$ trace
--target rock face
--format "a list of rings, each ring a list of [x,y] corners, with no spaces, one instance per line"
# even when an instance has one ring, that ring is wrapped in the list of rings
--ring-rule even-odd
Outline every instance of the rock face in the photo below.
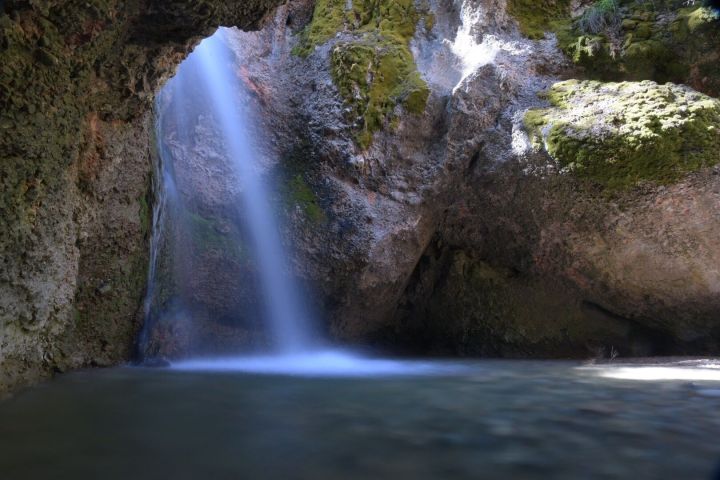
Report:
[[[620,188],[634,185],[643,179],[665,184],[683,177],[685,173],[720,163],[720,152],[716,148],[720,139],[720,101],[698,93],[689,88],[670,84],[658,85],[652,81],[616,83],[566,81],[554,85],[546,94],[554,107],[529,111],[525,117],[525,125],[532,133],[534,142],[546,150],[562,167],[576,176],[589,178],[609,188]]]
[[[430,90],[423,112],[408,107],[402,95],[390,96],[393,114],[383,117],[368,141],[365,93],[375,88],[377,55],[356,61],[362,81],[337,69],[337,59],[356,48],[384,49],[367,45],[368,24],[355,22],[341,2],[319,2],[314,19],[295,40],[285,34],[284,54],[262,67],[249,66],[249,77],[272,93],[265,115],[269,122],[279,122],[274,113],[283,112],[282,130],[297,132],[277,143],[280,158],[293,159],[317,197],[323,221],[316,226],[301,214],[291,218],[290,236],[298,246],[298,272],[316,286],[326,321],[334,338],[420,353],[592,357],[616,352],[622,355],[716,352],[718,348],[716,321],[718,314],[715,241],[713,232],[717,230],[717,101],[687,87],[648,82],[609,84],[576,81],[558,84],[564,78],[587,75],[562,54],[552,35],[534,40],[525,39],[512,16],[522,10],[523,2],[471,2],[433,2],[429,12],[419,16],[409,45],[422,78]],[[571,26],[586,10],[576,10],[576,20],[570,20],[569,3],[557,2],[556,15]],[[669,4],[652,17],[674,18],[693,13]],[[714,54],[698,49],[692,60],[703,63]],[[377,27],[375,42],[392,33]],[[621,13],[634,16],[635,7],[628,2]],[[317,31],[323,31],[322,41],[307,44]],[[334,18],[334,36],[322,29]],[[355,98],[343,91],[353,81]]]
[[[513,356],[596,356],[615,351],[622,355],[716,352],[718,347],[717,326],[718,314],[715,239],[705,233],[718,229],[717,124],[717,101],[685,87],[648,82],[615,84],[571,81],[535,89],[541,99],[550,101],[554,108],[525,110],[532,100],[522,95],[523,85],[537,85],[529,77],[520,81],[510,72],[524,68],[511,60],[497,60],[493,68],[508,84],[505,110],[492,130],[485,130],[483,144],[437,234],[421,260],[402,301],[392,341],[440,352]],[[532,139],[541,152],[532,154]],[[554,70],[558,76],[579,74]]]
[[[155,263],[150,279],[147,316],[139,346],[139,353],[146,358],[158,357],[171,358],[193,354],[208,354],[235,351],[256,341],[262,336],[263,323],[260,317],[261,292],[257,287],[259,280],[242,222],[243,205],[241,192],[242,184],[225,153],[216,121],[208,115],[206,107],[212,101],[200,87],[202,80],[197,78],[196,65],[182,71],[183,77],[174,79],[163,88],[156,108],[158,140],[162,161],[160,176],[164,184],[158,212],[154,258]],[[238,100],[246,104],[251,100],[238,88]],[[247,138],[257,137],[261,133],[255,132]]]
[[[476,182],[472,189],[463,190],[464,199],[450,209],[446,231],[425,253],[403,305],[404,320],[395,328],[399,336],[410,334],[408,341],[446,354],[454,352],[509,356],[590,356],[607,354],[612,347],[622,355],[637,355],[712,352],[717,351],[717,279],[715,239],[703,233],[717,228],[718,177],[716,169],[695,173],[671,186],[648,186],[636,191],[608,196],[606,192],[565,176],[525,177],[522,171],[506,166],[496,172],[472,175]],[[485,218],[489,210],[493,219]]]
[[[651,2],[632,0],[604,1],[580,0],[548,0],[540,3],[527,0],[508,0],[508,10],[518,20],[521,31],[531,38],[542,38],[550,30],[557,35],[560,48],[578,68],[581,75],[602,81],[638,80],[653,80],[663,83],[667,82],[684,83],[699,91],[715,96],[720,93],[716,66],[720,43],[720,33],[717,28],[719,13],[712,1],[660,0]]]
[[[152,138],[152,121],[148,114],[155,91],[194,43],[222,23],[253,29],[279,1],[261,0],[226,2],[145,1],[29,2],[10,0],[0,5],[0,98],[0,260],[0,393],[58,370],[85,365],[109,365],[128,358],[137,326],[147,264]]]
[[[623,1],[610,13],[591,2],[503,0],[365,2],[339,0],[289,1],[259,33],[238,33],[235,47],[241,57],[254,60],[239,68],[268,136],[262,146],[269,170],[285,179],[285,193],[279,199],[297,275],[314,288],[315,309],[326,331],[337,340],[422,353],[515,356],[588,356],[718,352],[720,302],[717,107],[717,15],[699,4],[687,8],[674,1]],[[25,383],[53,371],[84,365],[108,365],[129,358],[137,328],[147,262],[153,124],[147,112],[157,90],[195,41],[221,23],[251,30],[278,1],[135,2],[5,2],[0,19],[0,143],[1,171],[0,217],[0,390]],[[207,249],[192,254],[211,266],[189,285],[208,318],[229,318],[227,298],[244,298],[227,287],[242,269],[226,267],[226,190],[206,187],[198,178],[213,178],[180,144],[171,146],[187,159],[188,191],[199,192],[191,209]],[[233,318],[207,327],[223,337],[240,320]],[[182,341],[183,332],[169,330],[167,342]],[[629,100],[645,95],[645,106]],[[210,134],[199,145],[213,146]],[[646,80],[690,85],[661,85]]]

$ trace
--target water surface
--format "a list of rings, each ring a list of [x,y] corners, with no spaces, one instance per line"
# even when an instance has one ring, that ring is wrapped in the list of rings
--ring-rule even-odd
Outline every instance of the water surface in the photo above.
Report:
[[[207,364],[184,364],[172,369],[123,368],[76,372],[27,390],[0,405],[0,479],[243,479],[248,478],[315,479],[406,478],[529,479],[564,478],[710,479],[720,458],[720,370],[715,362],[677,362],[661,365],[620,365],[586,367],[570,362],[505,361],[381,363],[353,375],[309,370],[293,362],[252,370],[244,359],[234,368]]]

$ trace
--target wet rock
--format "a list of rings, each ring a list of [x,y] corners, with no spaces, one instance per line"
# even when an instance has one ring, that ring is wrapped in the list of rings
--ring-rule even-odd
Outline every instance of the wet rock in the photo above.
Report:
[[[379,22],[355,27],[344,21],[298,56],[293,49],[307,40],[297,34],[312,23],[314,1],[284,4],[260,33],[238,33],[234,48],[252,61],[239,70],[264,130],[273,132],[261,146],[264,168],[286,180],[275,204],[286,222],[285,239],[294,247],[294,273],[311,287],[323,328],[339,340],[426,352],[503,356],[589,356],[616,350],[622,355],[665,353],[717,353],[720,280],[718,276],[720,177],[710,161],[683,168],[656,148],[672,175],[634,177],[615,189],[576,168],[578,149],[531,148],[550,141],[544,130],[569,112],[560,105],[551,106],[537,94],[568,78],[609,79],[590,66],[624,79],[687,82],[697,91],[716,95],[717,37],[696,8],[663,13],[623,11],[621,55],[612,58],[608,37],[557,30],[547,19],[570,21],[566,1],[546,2],[541,16],[523,17],[522,8],[537,6],[533,1],[472,0],[459,10],[449,2],[430,2],[433,11],[389,46],[380,36],[394,34]],[[194,43],[220,23],[254,28],[277,1],[167,2],[62,5],[7,1],[0,19],[1,194],[0,199],[0,388],[21,384],[59,368],[113,364],[130,357],[145,285],[149,231],[152,119],[147,115],[157,90]],[[252,274],[227,245],[234,228],[226,207],[233,193],[220,168],[191,161],[195,152],[178,142],[169,145],[186,161],[185,193],[192,192],[193,253],[200,263],[180,263],[194,273],[183,287],[193,299],[192,310],[210,343],[228,337],[228,344],[262,342],[258,326],[233,314],[254,295],[251,284],[232,280]],[[355,78],[351,57],[381,64],[387,50],[400,54],[405,79],[423,80],[423,102],[408,102],[420,83],[394,82],[378,116],[367,101],[375,78]],[[160,327],[152,354],[168,358],[188,347],[191,336],[184,317]],[[672,154],[713,155],[713,139],[699,145],[682,136],[688,117],[680,109],[659,117],[642,111],[650,123],[676,122],[671,136],[682,140]],[[465,13],[467,41],[484,60],[475,63],[455,57],[454,37]],[[666,90],[690,107],[708,100],[683,87],[644,84],[647,91]],[[588,141],[612,157],[601,141],[617,127],[610,116],[598,116],[607,129],[587,129]],[[337,47],[358,43],[372,48],[372,55],[332,57]],[[606,99],[576,91],[573,101],[588,104],[581,121],[592,122],[590,102],[602,105]],[[198,146],[212,152],[212,128],[202,121]],[[625,87],[582,83],[629,98]],[[689,70],[667,70],[678,56],[688,59]],[[525,122],[527,112],[547,108],[540,122]],[[667,55],[666,37],[684,40]],[[623,155],[623,172],[633,165],[633,155]],[[97,287],[106,280],[112,289],[98,296]],[[169,319],[179,312],[168,298]]]
[[[138,327],[148,259],[150,185],[153,123],[149,115],[155,92],[195,43],[222,23],[253,29],[279,1],[205,2],[201,8],[194,2],[128,2],[114,1],[73,3],[5,1],[0,12],[0,103],[2,136],[0,140],[0,298],[0,392],[48,376],[54,370],[94,364],[111,365],[129,358]],[[99,296],[95,289],[107,278],[114,288]]]
[[[98,287],[97,292],[101,295],[105,295],[111,292],[112,290],[112,286],[108,283],[103,283]]]

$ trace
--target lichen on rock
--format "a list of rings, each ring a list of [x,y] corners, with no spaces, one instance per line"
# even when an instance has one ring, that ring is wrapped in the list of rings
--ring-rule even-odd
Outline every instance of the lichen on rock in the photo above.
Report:
[[[555,33],[559,47],[587,78],[607,81],[648,80],[689,84],[696,89],[713,96],[720,96],[720,77],[715,66],[720,58],[720,14],[699,1],[690,3],[683,0],[599,0],[592,2],[572,2],[565,0],[544,0],[540,2],[525,0],[508,0],[507,12],[517,20],[521,33],[532,39],[543,39],[547,33]]]
[[[321,0],[316,4],[312,22],[302,31],[300,42],[293,51],[300,56],[308,56],[317,46],[326,42],[340,32],[347,32],[353,39],[341,41],[333,47],[331,55],[332,77],[342,97],[351,107],[352,120],[357,128],[356,142],[363,148],[370,146],[374,134],[396,118],[395,108],[400,105],[409,113],[418,114],[423,112],[429,95],[429,88],[418,72],[409,44],[420,21],[424,20],[427,29],[434,19],[428,10],[418,8],[413,0],[390,1],[382,0],[356,0],[349,5],[345,0]]]
[[[315,193],[305,179],[302,174],[296,174],[285,184],[284,199],[286,206],[292,208],[299,207],[305,216],[311,223],[317,225],[327,223],[327,217]]]
[[[550,108],[529,110],[525,116],[525,124],[536,147],[542,146],[564,169],[580,177],[590,179],[610,188],[630,187],[641,181],[669,183],[678,179],[685,173],[720,163],[720,101],[683,86],[671,84],[659,85],[653,81],[610,83],[571,80],[555,84],[545,95],[552,104]]]
[[[540,39],[544,37],[545,32],[552,31],[559,27],[555,22],[568,19],[570,15],[571,0],[508,0],[507,7],[507,12],[517,20],[520,30],[523,34],[532,39]]]
[[[598,1],[563,30],[557,30],[561,49],[591,78],[603,80],[654,80],[660,82],[688,83],[708,94],[717,95],[718,91],[715,78],[699,77],[695,71],[697,66],[716,61],[720,42],[718,31],[720,16],[698,2],[693,6],[685,6],[687,2],[668,1],[664,2],[646,2],[634,0],[612,1],[613,9],[599,13]],[[605,19],[601,21],[589,21],[588,17]]]

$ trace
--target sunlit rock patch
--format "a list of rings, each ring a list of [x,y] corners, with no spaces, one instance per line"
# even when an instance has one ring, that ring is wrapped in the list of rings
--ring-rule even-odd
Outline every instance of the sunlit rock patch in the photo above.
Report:
[[[639,82],[607,83],[571,80],[555,84],[545,95],[551,104],[551,108],[530,110],[525,116],[525,124],[536,147],[545,149],[565,170],[612,188],[631,186],[645,180],[661,183],[668,183],[678,179],[688,172],[720,163],[720,101],[694,91],[688,87],[670,84],[660,85],[650,81]]]
[[[349,106],[351,119],[355,124],[357,132],[356,141],[362,147],[370,146],[375,132],[397,119],[396,106],[402,106],[407,113],[418,114],[424,111],[429,92],[428,86],[419,74],[409,47],[410,42],[421,22],[428,31],[432,28],[433,16],[429,12],[429,5],[423,9],[411,0],[374,2],[367,0],[348,2],[344,0],[320,0],[316,5],[312,21],[300,35],[300,42],[293,51],[300,56],[309,56],[316,48],[342,32],[349,34],[332,47],[331,59],[332,67],[331,73],[341,95]]]

